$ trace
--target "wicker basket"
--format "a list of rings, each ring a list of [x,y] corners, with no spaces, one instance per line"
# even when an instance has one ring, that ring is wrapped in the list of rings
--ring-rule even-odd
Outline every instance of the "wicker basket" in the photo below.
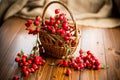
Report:
[[[45,50],[45,54],[46,52],[47,54],[57,58],[62,58],[64,56],[68,56],[66,55],[73,54],[74,53],[77,47],[80,40],[79,41],[80,37],[80,34],[79,36],[80,32],[77,28],[76,23],[70,11],[67,7],[65,7],[67,6],[62,3],[58,1],[54,1],[49,3],[48,3],[44,9],[43,11],[42,18],[42,22],[44,22],[44,17],[46,16],[44,16],[47,9],[51,4],[57,3],[62,5],[69,13],[72,19],[74,27],[71,28],[73,28],[74,36],[70,37],[75,40],[74,41],[74,43],[72,39],[71,41],[70,39],[69,44],[66,45],[66,43],[61,41],[61,38],[55,35],[46,33],[47,32],[41,31],[40,30],[39,37],[41,42]],[[62,43],[61,44],[61,45],[58,44]]]

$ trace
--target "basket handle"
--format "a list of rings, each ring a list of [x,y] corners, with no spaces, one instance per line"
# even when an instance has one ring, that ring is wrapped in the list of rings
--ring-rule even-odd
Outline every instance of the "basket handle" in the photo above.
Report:
[[[71,12],[66,5],[59,1],[53,1],[49,3],[45,6],[45,7],[42,14],[42,21],[44,21],[45,14],[47,9],[51,4],[56,3],[61,4],[69,13],[72,19],[75,29],[75,36],[77,36],[77,29],[75,20]]]

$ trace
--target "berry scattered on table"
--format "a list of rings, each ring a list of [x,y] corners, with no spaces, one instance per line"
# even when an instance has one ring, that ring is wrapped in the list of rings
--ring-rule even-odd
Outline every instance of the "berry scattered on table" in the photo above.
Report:
[[[66,74],[67,76],[71,75],[72,71],[69,69],[66,70]]]
[[[15,75],[13,78],[13,80],[19,80],[19,76]]]
[[[82,51],[84,50],[79,50],[79,56],[77,57],[73,57],[73,56],[63,60],[60,60],[58,64],[59,66],[66,67],[74,68],[76,70],[89,69],[99,70],[101,67],[100,61],[89,51],[85,52]]]
[[[25,55],[23,51],[22,51],[18,53],[16,59],[15,57],[15,61],[18,63],[18,67],[19,66],[22,73],[22,75],[26,77],[27,76],[29,76],[29,74],[35,72],[37,69],[38,71],[39,66],[41,66],[45,64],[45,61],[39,54],[43,53],[42,50],[43,52],[42,47],[41,45],[37,46],[34,46],[32,51],[30,55],[26,56],[28,55]],[[14,80],[18,80],[19,78],[16,74],[13,79]],[[39,53],[39,48],[41,48],[41,50]]]

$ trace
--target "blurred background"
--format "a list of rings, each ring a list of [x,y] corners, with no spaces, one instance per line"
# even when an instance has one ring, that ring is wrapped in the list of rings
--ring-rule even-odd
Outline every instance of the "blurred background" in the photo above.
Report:
[[[34,19],[35,16],[41,16],[45,5],[50,2],[53,1],[60,1],[67,5],[73,14],[73,15],[75,18],[78,25],[88,26],[97,27],[107,28],[118,27],[120,24],[120,0],[0,0],[0,24],[1,24],[9,18],[15,16],[20,17],[26,19]],[[48,10],[47,9],[46,17],[50,16],[49,15],[53,16],[54,14],[54,10],[55,8],[59,8],[63,11],[66,11],[67,16],[69,14],[62,6],[58,4],[53,4],[55,5],[50,6]],[[69,15],[68,17],[70,18]]]

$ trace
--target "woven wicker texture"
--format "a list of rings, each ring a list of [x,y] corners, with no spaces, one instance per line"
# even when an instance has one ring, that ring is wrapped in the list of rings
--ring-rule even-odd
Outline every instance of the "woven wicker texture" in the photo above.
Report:
[[[72,34],[72,36],[70,40],[69,39],[69,43],[65,43],[65,42],[61,37],[61,36],[54,34],[50,34],[46,32],[42,31],[40,31],[39,36],[41,42],[45,50],[45,51],[47,54],[57,58],[62,58],[63,56],[67,56],[74,53],[77,47],[79,42],[80,36],[79,37],[80,32],[77,28],[76,23],[73,16],[71,12],[67,7],[66,5],[58,1],[55,1],[48,3],[45,7],[43,11],[42,17],[42,21],[44,24],[45,13],[48,7],[52,4],[58,3],[59,4],[63,6],[69,13],[72,19],[73,23],[73,25],[71,27],[71,31],[70,31]]]

